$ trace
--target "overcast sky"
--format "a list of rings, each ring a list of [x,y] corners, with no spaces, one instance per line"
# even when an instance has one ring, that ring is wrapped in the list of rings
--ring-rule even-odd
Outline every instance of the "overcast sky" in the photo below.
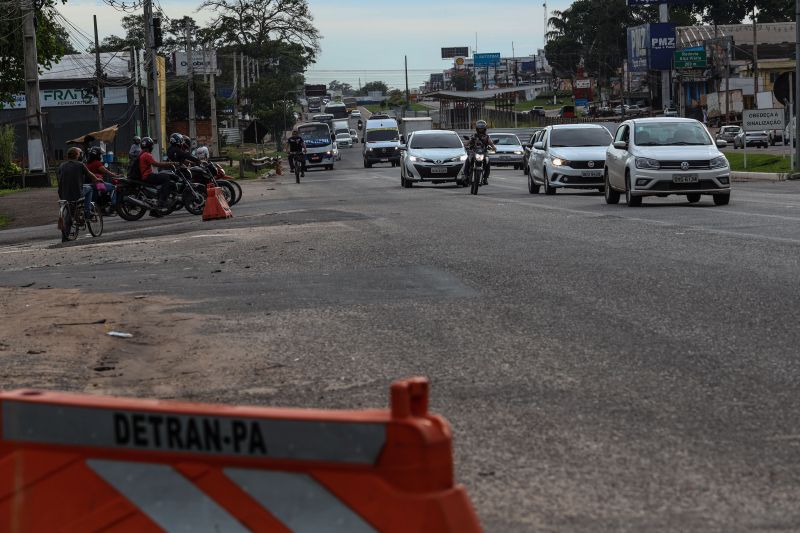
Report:
[[[411,85],[417,87],[430,71],[440,71],[449,65],[440,59],[440,47],[467,46],[474,50],[476,31],[478,35],[477,48],[479,52],[499,52],[506,56],[512,56],[512,42],[517,56],[529,55],[543,46],[544,9],[541,1],[503,0],[406,0],[402,2],[383,0],[309,0],[315,22],[323,37],[318,62],[307,75],[309,82],[327,82],[334,78],[353,84],[379,79],[395,87],[403,84],[404,55],[408,55]],[[68,0],[67,4],[58,8],[63,15],[88,35],[92,35],[92,15],[97,14],[100,38],[110,34],[123,34],[120,24],[123,14],[99,0]],[[168,16],[177,18],[187,15],[195,17],[202,26],[214,14],[195,11],[200,2],[161,0],[160,4]],[[552,0],[548,2],[548,10],[567,8],[571,0]]]

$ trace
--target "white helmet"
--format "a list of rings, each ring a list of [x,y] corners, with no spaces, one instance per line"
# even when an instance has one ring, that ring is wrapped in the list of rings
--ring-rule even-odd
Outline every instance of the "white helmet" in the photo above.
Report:
[[[199,159],[204,161],[209,159],[210,155],[208,147],[204,146],[201,146],[195,150],[195,157]]]

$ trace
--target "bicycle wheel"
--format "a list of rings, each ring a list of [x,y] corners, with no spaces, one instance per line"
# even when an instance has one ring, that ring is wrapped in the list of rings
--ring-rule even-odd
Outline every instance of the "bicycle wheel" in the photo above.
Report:
[[[77,233],[73,234],[73,225],[72,214],[68,203],[63,203],[59,209],[59,217],[61,221],[61,226],[62,240],[73,240],[77,237]]]
[[[102,235],[104,226],[103,215],[102,211],[97,206],[94,202],[91,204],[90,217],[86,221],[87,226],[90,233],[93,237],[98,237]]]
[[[227,179],[224,181],[226,181],[232,185],[237,191],[236,199],[235,200],[233,204],[234,205],[239,203],[239,202],[242,198],[242,194],[243,194],[241,186],[235,180],[231,179]]]

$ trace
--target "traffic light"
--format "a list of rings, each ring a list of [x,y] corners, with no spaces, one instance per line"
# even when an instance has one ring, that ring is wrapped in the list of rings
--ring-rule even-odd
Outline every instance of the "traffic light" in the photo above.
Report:
[[[160,48],[163,44],[163,37],[161,25],[161,18],[153,18],[153,33],[154,39],[153,43],[155,48]]]

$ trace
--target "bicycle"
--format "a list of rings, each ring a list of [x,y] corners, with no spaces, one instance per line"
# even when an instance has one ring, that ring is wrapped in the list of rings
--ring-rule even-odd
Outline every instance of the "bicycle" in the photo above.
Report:
[[[304,177],[303,166],[305,163],[305,157],[304,153],[300,152],[293,152],[291,155],[293,163],[295,177],[296,179],[296,183],[300,183],[300,178],[302,174]]]
[[[77,239],[79,232],[83,229],[88,229],[90,233],[93,237],[98,237],[102,235],[104,225],[102,212],[93,201],[91,204],[90,211],[90,215],[88,219],[85,216],[83,205],[84,199],[73,201],[59,200],[59,227],[62,233],[62,241],[73,241]]]

